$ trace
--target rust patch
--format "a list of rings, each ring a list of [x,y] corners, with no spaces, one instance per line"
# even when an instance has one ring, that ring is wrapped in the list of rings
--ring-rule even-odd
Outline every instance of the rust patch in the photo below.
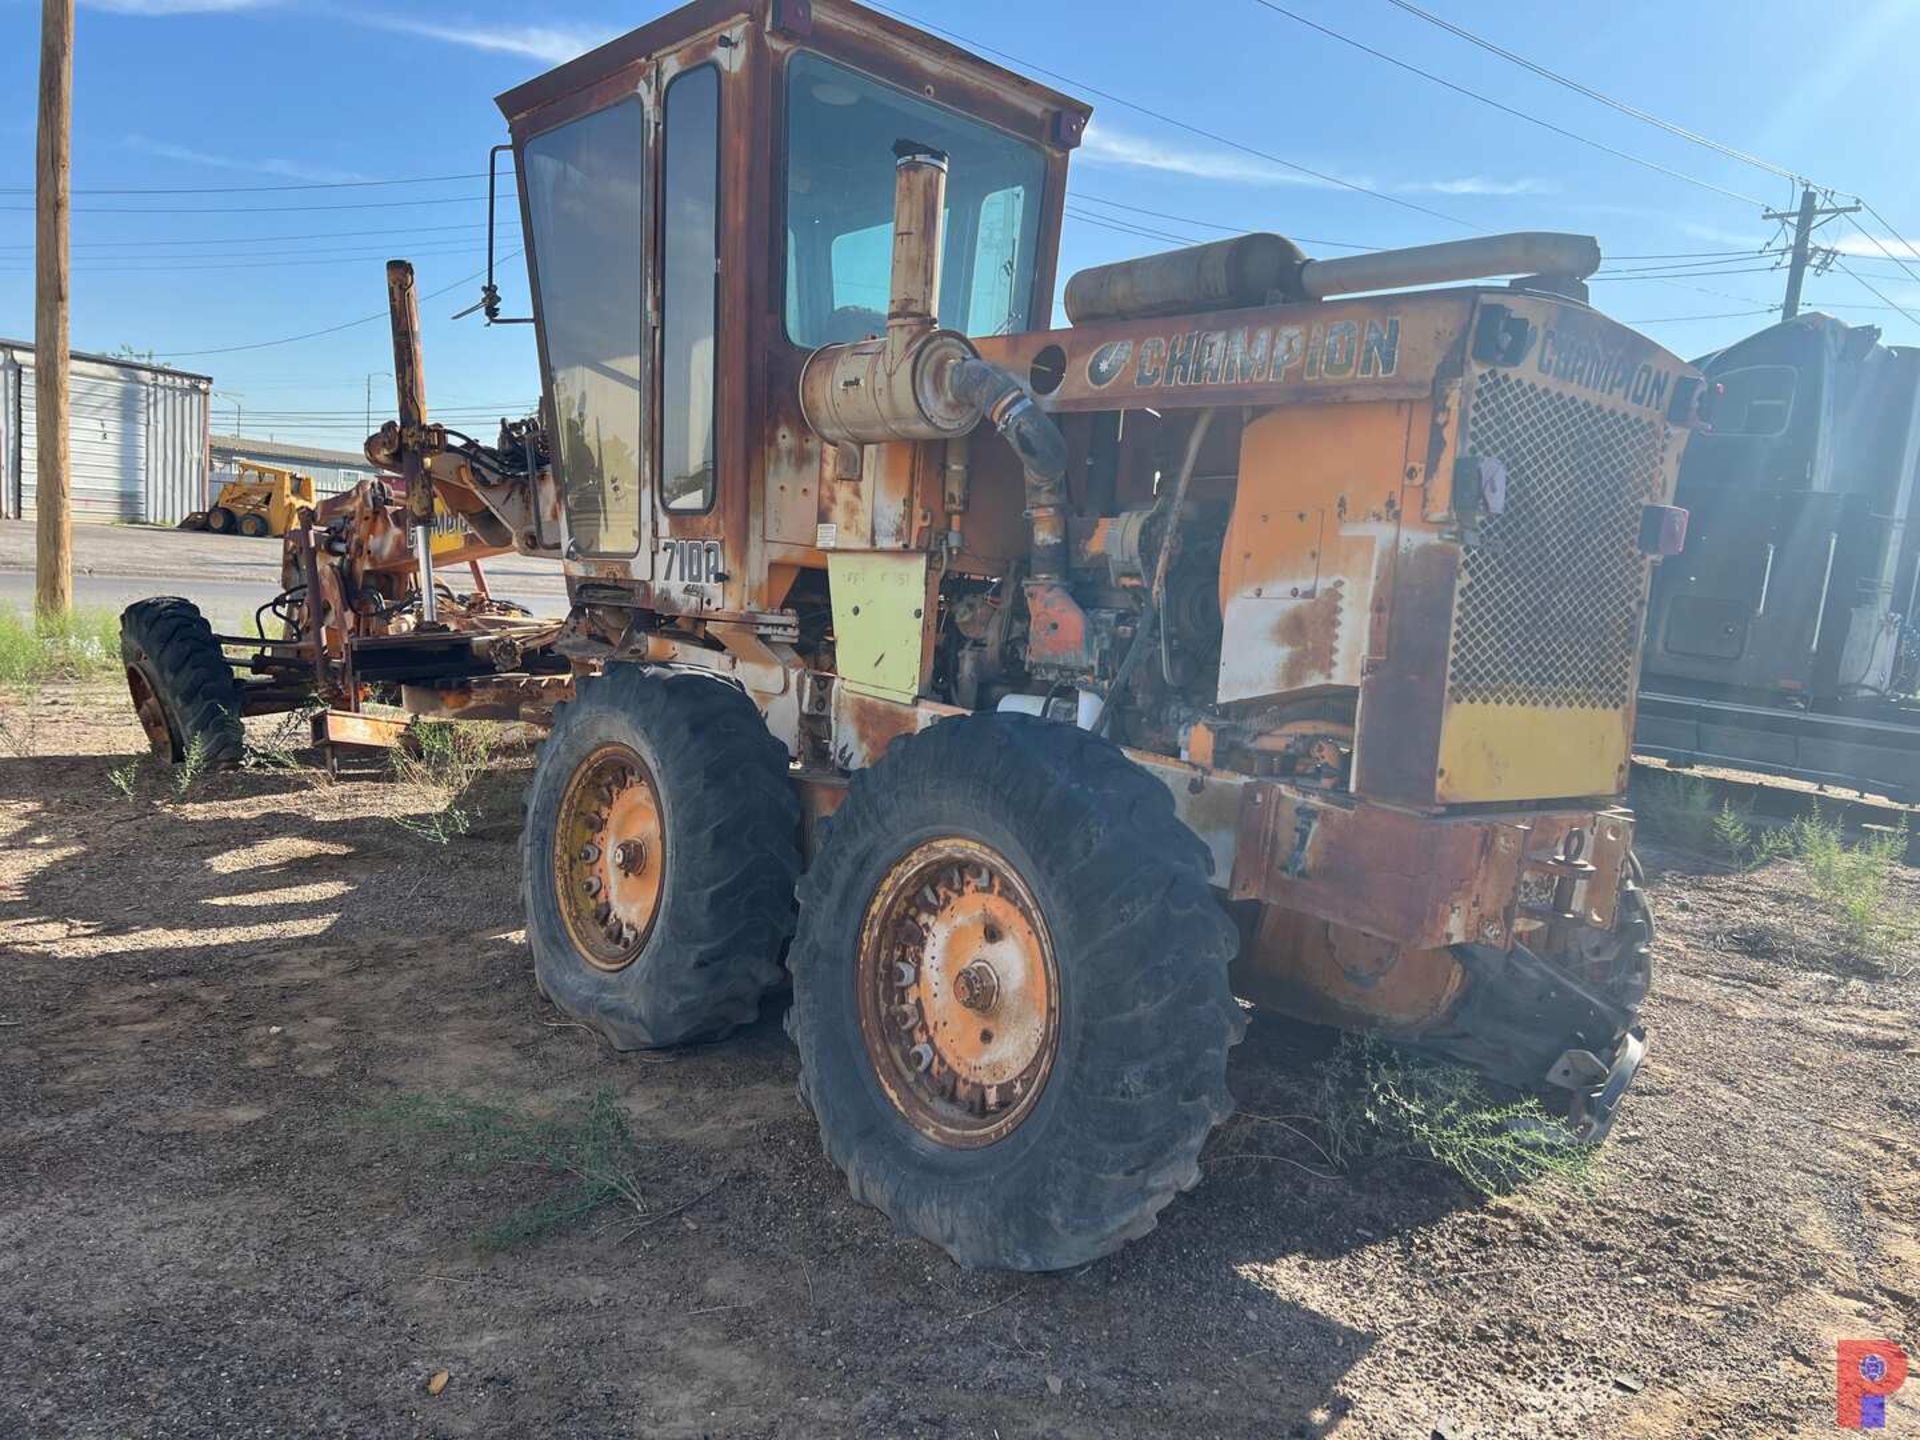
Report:
[[[1459,563],[1457,547],[1432,541],[1400,550],[1389,604],[1387,652],[1381,664],[1363,680],[1357,721],[1354,788],[1358,795],[1420,806],[1433,805],[1445,701],[1448,652]]]
[[[1312,598],[1283,610],[1273,627],[1273,643],[1285,656],[1280,673],[1279,691],[1294,690],[1326,683],[1334,673],[1343,607],[1343,584],[1333,579]]]
[[[1444,948],[1409,949],[1270,904],[1262,908],[1257,926],[1242,947],[1232,970],[1235,993],[1310,1022],[1349,1028],[1378,1028],[1403,1037],[1420,1034],[1448,1015],[1463,986],[1464,972],[1451,950]]]

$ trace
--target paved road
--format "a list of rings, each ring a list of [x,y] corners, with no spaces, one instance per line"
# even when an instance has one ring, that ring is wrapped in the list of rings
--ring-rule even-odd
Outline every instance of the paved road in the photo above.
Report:
[[[75,599],[80,606],[119,609],[134,600],[157,594],[180,595],[192,600],[221,626],[237,625],[279,590],[280,541],[145,527],[86,524],[74,526]],[[502,557],[485,565],[492,592],[543,614],[561,614],[566,608],[564,580],[557,564],[520,557]],[[30,606],[34,591],[34,527],[32,522],[0,521],[0,605]],[[451,577],[456,589],[466,573],[463,567]]]

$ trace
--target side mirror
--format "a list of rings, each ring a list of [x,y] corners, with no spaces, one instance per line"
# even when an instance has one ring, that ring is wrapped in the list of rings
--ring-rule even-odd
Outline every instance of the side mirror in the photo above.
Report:
[[[532,324],[532,317],[501,317],[500,312],[500,299],[495,277],[497,161],[501,153],[512,149],[511,143],[492,146],[489,152],[486,263],[486,274],[480,301],[450,317],[457,320],[479,311],[483,313],[486,324]]]

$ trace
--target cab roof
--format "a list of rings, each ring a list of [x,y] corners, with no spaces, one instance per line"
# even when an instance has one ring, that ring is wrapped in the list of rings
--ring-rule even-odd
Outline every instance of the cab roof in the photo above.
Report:
[[[861,33],[866,40],[1005,95],[1016,95],[1030,107],[1055,112],[1048,141],[1063,150],[1077,147],[1092,107],[986,60],[958,46],[850,0],[693,0],[686,5],[499,95],[496,102],[511,126],[547,105],[612,79],[621,71],[668,52],[727,23],[745,19],[759,29],[803,42],[818,29]]]

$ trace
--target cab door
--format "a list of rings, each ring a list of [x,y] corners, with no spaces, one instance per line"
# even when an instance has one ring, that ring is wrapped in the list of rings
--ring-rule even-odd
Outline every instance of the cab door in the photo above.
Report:
[[[519,158],[523,203],[532,250],[538,336],[564,517],[566,559],[650,578],[653,518],[650,418],[652,376],[648,268],[653,213],[649,148],[652,108],[645,83],[527,138]]]
[[[660,269],[658,381],[658,527],[652,566],[656,602],[666,608],[688,610],[719,607],[727,566],[727,529],[719,481],[718,419],[722,396],[721,331],[721,173],[722,73],[718,59],[705,59],[669,74],[663,86],[659,242]]]

